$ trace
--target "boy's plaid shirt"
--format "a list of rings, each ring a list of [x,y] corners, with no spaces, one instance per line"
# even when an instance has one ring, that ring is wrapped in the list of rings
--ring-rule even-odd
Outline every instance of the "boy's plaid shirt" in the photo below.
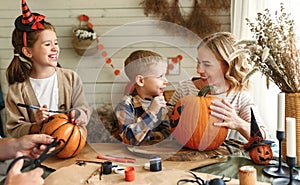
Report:
[[[115,117],[113,125],[113,136],[120,140],[124,143],[132,145],[147,145],[157,143],[165,139],[170,135],[171,131],[169,119],[167,115],[167,109],[162,108],[157,115],[153,114],[152,112],[148,111],[151,101],[143,99],[136,94],[136,91],[129,95],[125,95],[122,100],[115,109]]]

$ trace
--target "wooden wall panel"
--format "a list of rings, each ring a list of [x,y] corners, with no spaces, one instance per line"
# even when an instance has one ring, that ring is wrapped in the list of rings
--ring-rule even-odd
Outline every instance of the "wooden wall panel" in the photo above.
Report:
[[[91,104],[97,104],[113,102],[117,100],[110,97],[122,97],[123,93],[123,88],[127,85],[127,80],[123,73],[116,77],[111,66],[105,63],[100,51],[98,51],[95,55],[88,57],[77,56],[72,46],[72,32],[79,24],[77,17],[81,14],[86,14],[90,16],[90,22],[94,24],[94,29],[98,35],[100,43],[104,45],[104,49],[112,60],[113,67],[122,71],[124,59],[134,50],[139,49],[147,49],[155,51],[163,55],[163,57],[174,57],[180,54],[184,57],[181,63],[181,74],[177,76],[168,76],[168,80],[170,81],[168,89],[174,89],[178,81],[186,79],[196,75],[195,68],[196,47],[197,39],[189,43],[177,36],[165,34],[150,22],[157,20],[154,16],[145,17],[143,8],[140,5],[141,0],[81,0],[53,0],[49,1],[35,0],[27,0],[30,10],[46,15],[46,20],[52,23],[56,28],[58,38],[61,51],[59,61],[63,67],[75,70],[81,76],[84,86],[87,98]],[[0,73],[1,87],[5,96],[7,92],[7,84],[5,76],[5,71],[11,60],[13,55],[13,49],[11,43],[11,34],[14,28],[14,19],[21,14],[21,0],[15,0],[13,1],[7,1],[4,6],[0,6]],[[218,20],[221,24],[222,31],[230,31],[230,15],[228,11],[223,10],[211,14],[212,18]],[[191,9],[193,0],[180,0],[183,12],[188,13]],[[170,40],[177,43],[169,43]]]

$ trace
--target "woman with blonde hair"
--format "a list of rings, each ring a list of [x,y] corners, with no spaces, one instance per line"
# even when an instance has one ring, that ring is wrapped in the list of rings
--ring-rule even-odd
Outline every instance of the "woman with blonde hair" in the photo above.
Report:
[[[245,58],[242,57],[236,58],[232,61],[229,61],[230,55],[237,49],[234,45],[236,41],[233,35],[227,32],[218,32],[205,37],[201,42],[197,48],[198,52],[196,70],[200,77],[180,82],[169,103],[172,104],[176,104],[178,100],[184,96],[191,94],[197,95],[200,89],[205,86],[214,86],[216,90],[210,94],[220,97],[221,101],[213,101],[210,107],[212,115],[224,121],[213,124],[218,127],[224,126],[232,130],[227,137],[246,141],[250,138],[250,127],[251,115],[250,108],[252,108],[256,119],[264,138],[268,138],[271,136],[263,123],[253,99],[247,91],[248,85],[248,80],[244,81],[244,78],[249,71],[249,66]]]

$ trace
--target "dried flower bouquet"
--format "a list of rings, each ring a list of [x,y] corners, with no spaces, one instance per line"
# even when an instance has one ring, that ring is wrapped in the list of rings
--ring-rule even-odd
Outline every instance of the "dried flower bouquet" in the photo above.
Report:
[[[246,18],[247,24],[254,35],[255,40],[244,40],[240,41],[235,45],[242,47],[230,56],[230,60],[232,60],[240,55],[247,54],[249,63],[253,65],[253,70],[244,78],[248,79],[254,72],[259,71],[263,73],[267,78],[267,87],[270,79],[276,84],[282,92],[291,93],[300,92],[300,53],[297,47],[297,39],[294,27],[295,27],[294,22],[290,17],[291,15],[285,12],[285,8],[281,2],[280,11],[275,11],[275,17],[272,16],[267,8],[264,13],[258,13],[255,24]]]
[[[80,22],[79,26],[75,29],[73,31],[73,37],[72,44],[74,49],[78,55],[91,55],[95,53],[96,52],[97,44],[97,36],[93,29],[93,25],[90,21],[89,23],[89,16],[85,15],[86,14],[82,14],[78,16],[78,18]],[[91,52],[87,52],[88,49]]]
[[[86,14],[82,14],[78,16],[80,23],[79,27],[74,30],[74,34],[80,39],[90,39],[94,40],[98,37],[97,36],[93,29],[93,24],[89,22],[89,16],[85,15]]]

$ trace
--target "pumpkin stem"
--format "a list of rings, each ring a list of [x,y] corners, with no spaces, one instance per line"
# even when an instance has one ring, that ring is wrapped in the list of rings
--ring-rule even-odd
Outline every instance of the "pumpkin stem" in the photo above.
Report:
[[[216,91],[216,87],[215,86],[207,85],[209,86],[204,86],[203,89],[202,87],[198,93],[198,96],[201,97],[205,97],[208,93],[212,91]]]

